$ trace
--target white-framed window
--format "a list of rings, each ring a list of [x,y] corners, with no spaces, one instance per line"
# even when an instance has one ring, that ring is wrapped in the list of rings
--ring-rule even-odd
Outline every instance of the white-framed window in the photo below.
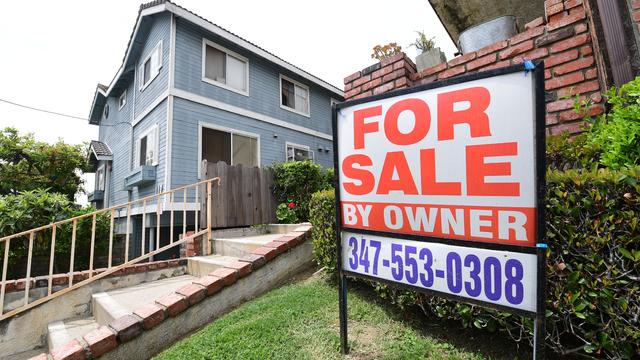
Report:
[[[281,92],[280,106],[284,109],[306,116],[310,116],[310,94],[308,86],[302,84],[283,75],[280,75],[280,94]]]
[[[162,66],[162,42],[161,40],[147,56],[140,66],[139,71],[139,75],[140,91],[144,90],[155,78],[159,73]]]
[[[302,145],[286,142],[286,161],[299,161],[314,160],[314,153],[309,146]]]
[[[158,165],[159,126],[156,124],[139,135],[136,142],[135,161],[136,167],[146,165]]]
[[[118,102],[119,106],[119,110],[120,110],[126,105],[127,99],[127,93],[126,89],[125,89],[120,96]]]
[[[199,175],[201,165],[203,159],[215,163],[223,161],[231,165],[240,165],[254,167],[260,167],[260,139],[259,135],[206,123],[199,123],[199,130],[198,147],[199,151],[198,162]]]
[[[96,185],[95,190],[100,191],[104,191],[105,189],[105,167],[106,166],[102,165],[97,169],[96,174]]]
[[[245,95],[249,95],[249,62],[247,58],[210,41],[203,38],[202,59],[202,80],[208,83]]]

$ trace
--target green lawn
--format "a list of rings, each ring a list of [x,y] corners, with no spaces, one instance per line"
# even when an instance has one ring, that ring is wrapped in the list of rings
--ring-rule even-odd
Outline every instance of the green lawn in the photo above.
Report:
[[[337,289],[320,278],[313,277],[305,281],[285,286],[243,305],[158,355],[155,359],[335,359],[342,358],[339,352],[339,334]],[[482,359],[480,355],[457,349],[452,345],[427,336],[388,312],[384,307],[365,299],[356,292],[349,292],[349,340],[351,352],[347,359]]]

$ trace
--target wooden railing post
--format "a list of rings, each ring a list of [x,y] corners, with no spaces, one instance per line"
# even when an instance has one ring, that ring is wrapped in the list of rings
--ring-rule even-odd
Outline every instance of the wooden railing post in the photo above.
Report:
[[[93,214],[92,220],[91,241],[90,249],[89,270],[89,275],[90,279],[93,275],[94,261],[95,240],[96,224],[96,214]]]
[[[68,283],[70,288],[73,284],[73,278],[75,254],[76,233],[77,225],[77,219],[73,219],[72,232],[72,240],[71,245],[70,262],[69,279]]]
[[[25,282],[25,296],[24,305],[28,305],[30,285],[31,275],[32,254],[33,252],[33,244],[35,233],[36,232],[31,232],[29,236],[29,241],[28,256],[26,273]]]
[[[5,242],[3,266],[2,275],[2,282],[0,285],[0,315],[2,315],[4,310],[4,302],[6,282],[7,270],[9,259],[9,254],[10,240],[12,239],[7,239]]]
[[[52,227],[52,237],[51,242],[50,259],[49,268],[48,289],[48,295],[51,295],[52,291],[53,273],[55,256],[55,252],[56,234],[57,226],[54,224]]]
[[[212,212],[211,214],[212,208],[211,204],[212,198],[212,180],[207,182],[207,199],[206,197],[207,207],[207,255],[212,254]]]

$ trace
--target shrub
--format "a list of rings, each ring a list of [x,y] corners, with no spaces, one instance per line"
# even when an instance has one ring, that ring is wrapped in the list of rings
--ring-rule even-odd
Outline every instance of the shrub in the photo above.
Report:
[[[618,88],[613,87],[603,95],[611,106],[611,112],[600,116],[594,120],[590,120],[592,124],[587,135],[589,145],[598,150],[600,163],[608,168],[617,169],[640,164],[640,76],[634,80]]]
[[[328,189],[317,192],[313,194],[309,205],[310,215],[310,220],[313,226],[312,237],[313,250],[316,261],[319,265],[324,267],[330,273],[335,274],[337,263],[336,253],[335,220],[335,193],[333,189]]]
[[[582,351],[612,358],[629,358],[640,352],[640,268],[640,166],[622,171],[603,169],[584,169],[564,171],[550,171],[547,176],[547,237],[549,246],[547,268],[547,345],[558,352]],[[463,325],[508,332],[514,339],[532,339],[533,323],[529,319],[502,312],[390,287],[377,283],[371,283],[380,296],[388,299],[399,306],[418,306],[425,312],[439,317],[461,321]],[[328,221],[315,221],[313,234],[320,233],[322,238],[313,242],[318,262],[334,272],[328,253],[335,257],[334,232],[333,224]]]
[[[279,204],[276,210],[276,217],[279,223],[289,224],[293,224],[298,222],[298,218],[295,211],[295,205],[294,201],[289,203],[283,203]]]
[[[293,161],[276,164],[273,168],[274,170],[274,184],[273,191],[280,208],[291,203],[295,203],[294,211],[298,221],[307,221],[309,218],[309,201],[313,193],[319,190],[329,187],[331,183],[327,183],[327,171],[323,170],[321,166],[311,161]]]

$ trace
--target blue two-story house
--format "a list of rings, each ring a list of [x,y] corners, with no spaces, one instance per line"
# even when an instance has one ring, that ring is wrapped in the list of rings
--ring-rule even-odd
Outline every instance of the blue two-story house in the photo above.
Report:
[[[96,190],[103,193],[93,194],[93,201],[105,207],[119,204],[161,191],[199,181],[199,162],[204,159],[248,166],[263,166],[289,160],[311,159],[326,167],[332,165],[331,142],[331,102],[343,99],[343,93],[337,88],[236,35],[169,1],[156,1],[142,6],[122,65],[109,86],[98,85],[90,111],[90,123],[99,126],[99,139],[91,144],[92,159],[96,173]],[[149,167],[154,168],[153,181],[137,174]],[[145,179],[141,185],[136,183],[141,177]]]
[[[341,90],[268,52],[252,43],[169,1],[154,1],[142,5],[121,66],[109,86],[98,85],[90,110],[89,123],[99,126],[99,140],[91,142],[90,157],[96,173],[95,191],[88,198],[99,207],[109,207],[199,181],[202,158],[211,162],[224,161],[231,165],[264,166],[283,161],[311,159],[325,167],[332,166],[331,103],[344,99]]]

